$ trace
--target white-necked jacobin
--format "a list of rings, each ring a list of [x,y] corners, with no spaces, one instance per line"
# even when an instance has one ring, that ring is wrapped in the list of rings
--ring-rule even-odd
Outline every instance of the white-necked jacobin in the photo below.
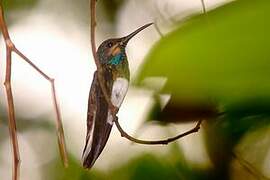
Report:
[[[116,108],[120,108],[128,89],[130,75],[128,62],[125,50],[126,46],[130,39],[138,33],[152,24],[153,23],[149,23],[139,28],[127,36],[120,38],[109,39],[104,41],[99,47],[97,51],[97,55],[103,71],[103,77],[105,81],[105,85],[108,95],[110,98],[111,102]],[[108,104],[104,96],[99,83],[96,70],[93,79],[92,84],[90,90],[88,103],[87,122],[87,128],[86,143],[83,152],[82,159],[83,163],[83,167],[89,169],[92,167],[104,148],[109,137],[113,123],[113,117]]]

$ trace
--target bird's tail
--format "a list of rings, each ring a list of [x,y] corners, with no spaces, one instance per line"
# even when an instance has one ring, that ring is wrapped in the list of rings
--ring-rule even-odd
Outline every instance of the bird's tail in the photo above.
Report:
[[[88,132],[85,146],[82,157],[83,165],[84,168],[89,169],[92,167],[104,148],[109,137],[113,123],[113,118],[110,112],[108,112],[107,118],[106,122],[103,122],[103,118],[99,119],[96,116],[94,119],[93,124],[91,128]]]

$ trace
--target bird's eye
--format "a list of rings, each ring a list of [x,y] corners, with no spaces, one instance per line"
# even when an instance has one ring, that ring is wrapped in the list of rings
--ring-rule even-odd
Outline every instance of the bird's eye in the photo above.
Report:
[[[107,46],[110,48],[114,45],[113,44],[112,42],[109,42]]]

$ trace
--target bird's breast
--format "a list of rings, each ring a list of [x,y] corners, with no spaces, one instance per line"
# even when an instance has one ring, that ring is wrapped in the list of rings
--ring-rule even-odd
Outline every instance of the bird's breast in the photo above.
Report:
[[[119,108],[121,105],[123,101],[128,89],[129,83],[127,79],[122,77],[118,77],[113,83],[112,91],[111,96],[111,101],[113,105]]]

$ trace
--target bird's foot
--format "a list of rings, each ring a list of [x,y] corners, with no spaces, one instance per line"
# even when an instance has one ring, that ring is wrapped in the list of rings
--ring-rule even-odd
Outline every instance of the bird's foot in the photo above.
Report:
[[[119,110],[119,108],[115,106],[111,106],[110,109],[111,112],[115,117],[118,112]]]

